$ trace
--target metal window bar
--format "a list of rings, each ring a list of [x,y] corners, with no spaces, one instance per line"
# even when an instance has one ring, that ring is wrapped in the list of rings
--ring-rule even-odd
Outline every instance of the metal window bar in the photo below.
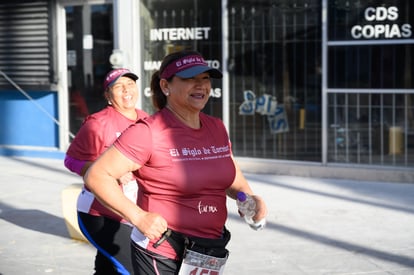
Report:
[[[0,73],[6,80],[8,82],[14,87],[22,94],[32,103],[42,112],[50,119],[59,127],[62,127],[62,125],[59,120],[58,120],[53,116],[42,106],[36,101],[25,91],[18,85],[5,73],[1,70],[0,69]],[[69,129],[65,129],[65,132],[67,132],[70,138],[74,138],[75,136]]]
[[[379,89],[373,88],[360,89],[346,86],[351,82],[345,82],[343,87],[330,88],[325,86],[329,101],[328,111],[334,112],[333,122],[338,122],[338,114],[342,109],[348,114],[344,116],[349,120],[345,124],[346,128],[351,127],[349,117],[355,108],[356,117],[360,117],[366,112],[368,120],[363,131],[358,131],[356,140],[359,148],[354,156],[349,147],[346,151],[345,162],[351,162],[351,158],[356,156],[355,162],[369,165],[414,166],[411,141],[413,132],[413,108],[410,99],[414,93],[412,86],[411,77],[405,77],[405,85],[399,83],[401,78],[400,71],[407,75],[412,75],[412,61],[408,45],[414,45],[413,39],[385,39],[381,40],[339,41],[326,41],[326,48],[341,46],[355,47],[384,45],[378,49],[376,53],[371,49],[368,55],[368,68],[374,68],[374,62],[378,61],[380,69],[375,76],[372,71],[368,76],[367,83],[373,83],[374,77],[378,79]],[[392,132],[394,125],[402,131],[403,145],[393,144],[400,142],[393,139]],[[407,45],[405,55],[401,60],[401,54],[394,45]],[[333,29],[333,38],[337,37],[340,26],[339,20],[334,22]],[[362,83],[362,67],[356,67],[357,81]],[[345,26],[349,18],[360,15],[352,13],[348,6],[348,13],[345,19]],[[331,63],[339,65],[341,59],[336,55],[331,58]],[[361,63],[362,51],[356,51],[357,64]],[[402,146],[404,151],[395,153],[393,146]],[[339,98],[343,94],[346,104],[341,108]],[[330,154],[337,155],[336,147],[329,146]],[[387,64],[385,58],[378,58],[374,61],[374,56],[387,56],[391,59]],[[406,63],[404,70],[398,70],[399,64],[402,60]],[[337,17],[339,9],[345,7],[335,7],[332,16]],[[330,80],[334,83],[339,83],[336,74]],[[355,99],[355,106],[349,105],[351,98]],[[349,137],[351,133],[347,130],[348,134],[347,138],[347,148],[350,142]],[[337,130],[329,134],[337,137]],[[397,87],[398,85],[405,88],[387,88],[387,86]],[[345,58],[345,66],[348,66],[348,58]],[[326,8],[328,1],[323,1]],[[327,72],[336,70],[332,68]],[[349,73],[349,68],[344,71]],[[373,130],[378,131],[375,135]],[[366,152],[363,147],[367,146]],[[340,4],[335,2],[335,6]],[[386,73],[387,68],[390,73]],[[328,142],[332,142],[331,137]],[[387,76],[391,79],[386,80]]]
[[[248,155],[247,148],[248,143],[247,145],[246,137],[247,133],[246,134],[247,126],[246,119],[247,121],[247,119],[244,115],[242,118],[242,135],[243,141],[242,143],[243,155]],[[246,53],[246,41],[245,43],[246,35],[244,29],[241,29],[241,52],[242,54]],[[243,23],[247,21],[245,7],[241,7],[241,20],[242,18],[241,24],[243,28]],[[243,61],[241,63],[243,72],[247,71],[247,69],[245,64],[245,60],[243,57]],[[243,76],[242,83],[243,92],[246,88],[246,80]]]
[[[250,74],[252,78],[256,78],[256,71],[257,73],[256,63],[255,52],[257,40],[256,42],[256,23],[255,19],[256,15],[256,10],[254,6],[253,6],[249,9],[250,15],[249,13],[250,30],[251,34],[250,41],[250,51],[251,67]],[[251,136],[252,151],[251,153],[253,157],[257,157],[256,130],[256,121],[255,116],[251,117],[252,124],[247,126],[250,130],[251,128],[251,133],[246,135],[246,141],[248,136]],[[256,81],[252,81],[252,87],[253,91],[257,91],[256,85]]]
[[[297,3],[268,2],[255,3],[252,8],[251,2],[242,3],[235,1],[229,1],[229,8],[231,12],[229,23],[230,64],[237,64],[237,73],[230,77],[231,91],[230,101],[232,118],[231,130],[230,134],[236,136],[233,146],[236,154],[248,156],[298,160],[310,153],[315,155],[314,159],[320,157],[317,147],[309,150],[308,145],[311,139],[320,139],[315,127],[311,133],[308,128],[300,131],[296,127],[298,117],[294,108],[289,108],[288,120],[293,124],[288,133],[271,134],[266,119],[252,116],[244,116],[240,117],[235,109],[239,106],[240,95],[243,90],[253,90],[257,96],[267,93],[277,96],[278,103],[282,105],[285,101],[288,107],[296,107],[289,99],[301,96],[306,102],[311,94],[321,92],[316,88],[307,87],[310,77],[307,67],[318,59],[318,54],[312,55],[308,47],[320,43],[320,37],[310,35],[306,32],[308,28],[318,29],[320,21],[306,14],[320,8],[320,3],[298,5]],[[260,63],[256,57],[261,54],[265,54],[265,64]],[[230,75],[234,68],[229,66]],[[235,89],[239,94],[233,93]]]

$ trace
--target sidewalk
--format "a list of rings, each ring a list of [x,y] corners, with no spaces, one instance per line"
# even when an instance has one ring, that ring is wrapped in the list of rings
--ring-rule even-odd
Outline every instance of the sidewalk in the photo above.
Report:
[[[227,225],[232,234],[232,239],[229,245],[230,255],[224,274],[233,275],[286,274],[299,275],[348,275],[352,274],[397,275],[405,275],[414,274],[414,183],[384,183],[308,178],[272,175],[245,174],[253,189],[267,201],[269,212],[268,223],[265,229],[257,232],[250,229],[238,216],[234,201],[229,201],[229,219]],[[62,213],[61,193],[64,188],[73,183],[80,183],[82,179],[64,169],[62,160],[0,157],[0,275],[36,275],[40,274],[83,275],[92,274],[95,251],[89,244],[71,239],[68,234]]]

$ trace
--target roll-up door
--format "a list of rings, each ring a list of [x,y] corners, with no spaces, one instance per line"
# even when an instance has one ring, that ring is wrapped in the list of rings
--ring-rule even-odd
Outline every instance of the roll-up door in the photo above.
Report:
[[[49,1],[22,1],[17,0],[6,3],[0,3],[0,70],[4,72],[7,76],[20,86],[32,90],[50,90],[53,79],[53,68],[52,55],[53,51],[51,23],[51,10]],[[11,85],[4,77],[0,77],[0,88],[5,88]]]

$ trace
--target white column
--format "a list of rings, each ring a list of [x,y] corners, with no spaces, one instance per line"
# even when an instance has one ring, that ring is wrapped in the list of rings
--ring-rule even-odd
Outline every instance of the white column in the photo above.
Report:
[[[122,59],[116,67],[124,67],[129,69],[135,73],[141,78],[142,74],[141,46],[140,35],[140,18],[139,9],[140,1],[135,0],[113,0],[114,23],[113,21],[114,29],[114,52]],[[142,104],[141,96],[137,105],[141,108]]]

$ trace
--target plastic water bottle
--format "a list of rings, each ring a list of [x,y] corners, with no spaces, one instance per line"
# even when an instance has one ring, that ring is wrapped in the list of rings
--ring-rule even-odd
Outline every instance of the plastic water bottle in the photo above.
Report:
[[[238,192],[237,194],[237,198],[236,202],[239,210],[244,216],[245,221],[248,223],[251,228],[255,230],[259,230],[263,228],[266,222],[265,218],[257,222],[256,223],[253,219],[256,213],[256,203],[254,199],[250,196],[247,194],[243,192]]]

